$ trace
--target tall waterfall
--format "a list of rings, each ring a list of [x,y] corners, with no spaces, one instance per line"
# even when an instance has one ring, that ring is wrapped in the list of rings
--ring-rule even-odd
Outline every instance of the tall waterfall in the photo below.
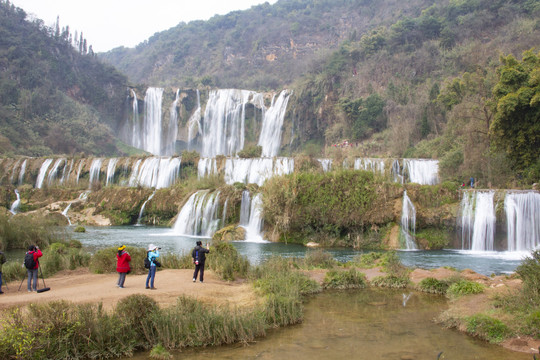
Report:
[[[408,176],[408,181],[413,183],[417,183],[423,185],[434,185],[439,182],[438,173],[438,160],[414,159],[403,159],[403,171],[404,175]]]
[[[15,189],[16,199],[11,206],[10,211],[14,216],[17,212],[20,204],[20,195],[17,189]]]
[[[253,198],[251,202],[249,220],[248,224],[246,228],[246,235],[245,240],[251,242],[265,242],[262,236],[263,219],[262,214],[262,194],[256,194]]]
[[[458,228],[461,228],[461,247],[463,250],[472,248],[472,239],[474,226],[474,208],[475,192],[464,191],[460,206],[460,216],[458,216]]]
[[[18,181],[18,184],[21,185],[23,184],[24,177],[27,163],[27,159],[25,159],[22,164],[20,169]]]
[[[227,184],[234,184],[235,182],[250,183],[254,183],[260,186],[268,179],[273,176],[285,175],[293,172],[294,168],[294,159],[290,158],[253,158],[249,159],[233,158],[228,158],[225,163],[225,173],[224,177]]]
[[[46,159],[42,164],[39,171],[35,187],[39,189],[40,188],[42,187],[43,183],[44,180],[47,173],[47,171],[53,160],[54,159]]]
[[[249,99],[253,92],[247,90],[227,89],[223,90],[215,90],[210,92],[208,101],[206,106],[202,128],[202,146],[201,157],[214,157],[217,155],[234,155],[244,147],[245,133],[244,135],[245,119],[245,107]]]
[[[405,241],[405,245],[407,250],[417,250],[415,239],[416,210],[413,203],[408,196],[405,189],[403,196],[402,212],[401,221],[401,233]]]
[[[107,169],[106,182],[106,186],[113,183],[116,167],[117,161],[118,163],[118,158],[110,158],[108,164]]]
[[[240,214],[239,225],[244,226],[245,228],[245,226],[249,225],[249,221],[251,208],[251,198],[250,194],[248,190],[244,190],[242,193],[242,197],[240,210]]]
[[[175,99],[171,106],[169,110],[169,122],[167,131],[165,134],[166,138],[161,155],[166,155],[170,156],[175,154],[175,147],[178,130],[178,115],[177,108],[179,101],[179,91],[181,90],[177,89]]]
[[[494,191],[464,191],[460,211],[461,215],[458,219],[460,222],[462,241],[462,249],[466,250],[483,251],[494,251],[494,243],[496,219],[494,201]]]
[[[173,227],[174,234],[197,236],[211,237],[218,228],[220,220],[217,215],[219,204],[219,192],[211,192],[207,190],[202,190],[193,194],[188,200],[182,208]]]
[[[141,134],[142,140],[142,149],[143,149],[155,155],[161,155],[162,117],[162,102],[163,88],[157,88],[149,87],[146,92],[144,101],[145,111],[145,115],[143,125],[143,133]]]
[[[507,221],[508,251],[528,251],[540,247],[540,193],[532,191],[526,192],[510,192],[505,195],[505,209]]]
[[[262,157],[270,157],[277,156],[279,152],[281,144],[281,130],[290,94],[289,90],[283,90],[276,101],[272,100],[272,103],[269,109],[265,111],[261,132],[259,138],[258,145],[262,146]]]
[[[93,183],[95,182],[99,182],[99,179],[101,167],[103,160],[102,158],[95,158],[97,159],[93,159],[91,165],[90,169],[89,182],[89,187],[91,188]]]
[[[202,135],[201,123],[200,122],[201,118],[201,114],[200,93],[198,88],[196,92],[197,96],[197,107],[191,116],[187,123],[188,129],[188,134],[187,143],[188,141],[187,147],[190,151],[192,147],[192,143],[195,138],[197,134]]]
[[[129,182],[129,186],[132,187],[138,186],[151,187],[158,189],[172,186],[177,181],[181,163],[181,159],[177,157],[171,158],[164,158],[152,157],[146,159],[143,161],[139,159],[133,167]]]

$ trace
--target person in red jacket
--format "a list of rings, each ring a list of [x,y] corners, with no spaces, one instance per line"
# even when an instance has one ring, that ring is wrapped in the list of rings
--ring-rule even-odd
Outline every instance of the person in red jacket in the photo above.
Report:
[[[117,287],[124,288],[124,284],[126,276],[130,271],[130,267],[129,263],[131,260],[129,253],[125,250],[127,246],[123,245],[118,248],[117,259],[117,267],[116,269],[119,274],[119,278],[118,280]]]
[[[38,247],[34,245],[30,245],[28,249],[27,255],[32,255],[33,259],[33,263],[31,267],[26,258],[25,254],[25,265],[27,269],[28,277],[27,284],[27,288],[28,292],[37,291],[38,271],[39,266],[39,262],[38,258],[43,255],[41,251]],[[33,281],[33,286],[31,285]]]

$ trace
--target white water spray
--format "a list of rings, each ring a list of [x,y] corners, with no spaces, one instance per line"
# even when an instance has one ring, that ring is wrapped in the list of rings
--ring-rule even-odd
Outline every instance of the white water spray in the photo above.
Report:
[[[173,227],[173,234],[195,236],[211,237],[218,228],[219,224],[219,219],[217,216],[217,212],[219,204],[219,192],[210,192],[207,190],[202,190],[193,194],[184,205],[178,215],[175,223]]]
[[[269,109],[265,111],[261,132],[259,138],[258,145],[262,146],[262,157],[272,157],[278,155],[281,145],[281,130],[290,94],[289,90],[283,90],[275,102],[273,98],[272,104]]]
[[[11,206],[10,211],[14,216],[17,212],[20,205],[20,195],[17,189],[15,189],[16,199]]]
[[[46,159],[42,164],[37,178],[35,187],[39,189],[42,187],[43,183],[44,180],[47,173],[47,171],[53,160],[54,159]]]
[[[414,205],[408,196],[406,191],[404,191],[403,198],[402,212],[401,221],[401,233],[405,241],[406,250],[418,250],[415,242],[415,233],[416,211]]]
[[[510,192],[506,194],[504,205],[506,214],[507,222],[508,251],[530,251],[536,248],[540,247],[540,193],[533,191],[525,192]]]

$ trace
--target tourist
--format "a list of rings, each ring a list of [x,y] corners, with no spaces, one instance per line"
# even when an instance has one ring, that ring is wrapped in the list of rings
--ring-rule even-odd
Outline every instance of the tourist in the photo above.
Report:
[[[195,264],[195,269],[193,277],[193,282],[196,282],[197,276],[200,271],[200,282],[203,283],[204,277],[204,269],[206,256],[205,254],[210,252],[208,244],[207,243],[206,248],[202,246],[202,242],[197,240],[195,247],[192,252],[193,263]]]
[[[116,256],[117,258],[117,267],[116,269],[119,274],[119,278],[117,283],[117,287],[124,288],[124,283],[127,275],[130,271],[130,264],[131,258],[129,253],[125,250],[127,246],[123,245],[118,248],[118,252]]]
[[[146,289],[157,290],[154,286],[154,281],[156,270],[157,267],[161,266],[161,265],[157,259],[159,258],[159,248],[153,244],[150,244],[148,248],[147,255],[148,258],[150,262],[150,265],[148,275],[146,281]]]
[[[5,262],[6,262],[6,258],[5,254],[1,251],[0,252],[0,294],[3,294],[2,287],[2,267]]]
[[[28,292],[37,291],[38,272],[39,266],[39,262],[38,258],[43,255],[39,247],[34,245],[30,245],[24,259],[24,264],[27,269],[28,279],[27,284],[27,288]]]

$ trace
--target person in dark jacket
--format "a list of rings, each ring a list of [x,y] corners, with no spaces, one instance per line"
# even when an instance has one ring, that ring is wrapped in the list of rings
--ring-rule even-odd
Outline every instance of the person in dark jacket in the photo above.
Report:
[[[206,257],[205,253],[206,254],[210,252],[209,248],[207,243],[206,248],[202,246],[202,242],[197,240],[195,247],[192,252],[193,263],[195,264],[195,269],[193,277],[193,282],[196,282],[197,276],[200,271],[200,282],[203,283],[204,277],[204,269]]]
[[[43,255],[41,251],[38,247],[34,245],[30,245],[27,254],[33,254],[34,261],[36,266],[32,269],[27,269],[28,277],[27,284],[27,288],[28,292],[35,291],[37,291],[38,272],[39,266],[39,262],[38,258],[42,256]],[[33,287],[32,284],[32,280],[33,282]]]
[[[130,271],[130,265],[129,263],[131,260],[130,254],[125,250],[127,246],[123,245],[118,248],[118,252],[116,256],[117,258],[117,267],[116,269],[119,274],[119,278],[117,283],[117,287],[124,288],[124,283],[127,275]]]

